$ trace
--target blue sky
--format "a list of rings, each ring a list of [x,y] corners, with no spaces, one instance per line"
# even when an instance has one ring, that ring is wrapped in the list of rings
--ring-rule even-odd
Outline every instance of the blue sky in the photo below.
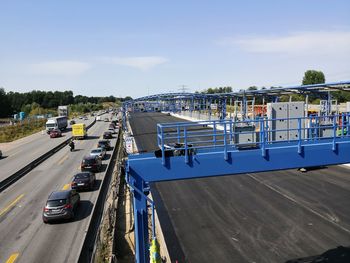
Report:
[[[187,91],[203,90],[211,87],[230,86],[235,90],[243,89],[253,85],[260,87],[264,86],[289,85],[300,84],[305,71],[309,69],[322,70],[325,74],[327,81],[350,80],[350,1],[330,0],[289,0],[205,1],[178,0],[174,1],[114,1],[64,0],[56,1],[0,0],[0,87],[4,87],[6,91],[24,92],[34,90],[72,90],[75,95],[80,94],[88,96],[127,96],[138,97],[146,95],[167,92],[178,92],[181,85],[186,85]]]

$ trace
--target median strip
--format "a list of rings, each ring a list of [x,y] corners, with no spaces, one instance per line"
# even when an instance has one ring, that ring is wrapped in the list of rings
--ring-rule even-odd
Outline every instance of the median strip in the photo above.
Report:
[[[23,198],[24,194],[22,194],[15,199],[15,200],[2,210],[0,212],[0,216],[1,216],[11,209],[12,207],[16,205],[16,202],[17,204],[20,200],[21,199]]]

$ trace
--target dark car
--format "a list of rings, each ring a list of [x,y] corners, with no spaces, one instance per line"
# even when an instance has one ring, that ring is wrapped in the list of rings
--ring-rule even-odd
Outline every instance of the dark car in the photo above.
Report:
[[[60,137],[62,136],[62,132],[58,129],[54,129],[50,131],[50,138],[55,138]]]
[[[112,127],[108,128],[108,132],[109,130],[112,134],[116,134],[117,132],[118,131],[114,128],[110,128]]]
[[[108,151],[109,150],[112,148],[110,144],[110,141],[106,139],[104,140],[102,140],[98,141],[97,146],[97,147],[104,148]]]
[[[71,183],[71,189],[80,190],[84,190],[86,189],[93,190],[95,183],[95,174],[91,172],[82,172],[74,175],[74,176]]]
[[[70,120],[69,124],[72,125],[76,123],[75,120]]]
[[[102,166],[102,160],[97,156],[85,156],[82,161],[81,164],[81,171],[87,171],[98,172],[101,170]]]
[[[80,195],[74,190],[62,190],[60,191],[55,191],[50,194],[43,210],[43,222],[46,223],[55,220],[74,219],[80,199]]]
[[[112,139],[113,138],[112,133],[113,132],[107,131],[103,133],[103,139]]]

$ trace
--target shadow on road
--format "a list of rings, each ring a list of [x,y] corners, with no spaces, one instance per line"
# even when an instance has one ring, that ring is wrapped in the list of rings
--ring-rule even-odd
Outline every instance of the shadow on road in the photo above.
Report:
[[[76,213],[74,221],[79,221],[84,219],[91,215],[91,214],[93,207],[93,203],[91,201],[87,200],[81,200],[78,208]]]
[[[98,139],[101,137],[99,136],[88,136],[84,139],[87,140],[93,140]]]
[[[111,156],[111,154],[105,154],[104,159],[105,160],[109,160]]]
[[[350,247],[346,247],[340,246],[339,247],[332,249],[330,249],[323,253],[319,255],[300,258],[289,260],[285,262],[287,263],[306,263],[310,262],[310,263],[314,262],[321,263],[346,263],[350,262]]]
[[[106,164],[102,164],[102,166],[100,172],[103,172],[103,174],[106,170],[108,165]]]

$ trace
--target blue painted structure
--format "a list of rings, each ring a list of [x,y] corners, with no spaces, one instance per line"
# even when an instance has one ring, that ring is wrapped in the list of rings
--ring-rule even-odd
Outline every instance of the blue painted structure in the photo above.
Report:
[[[152,153],[136,155],[130,155],[126,165],[126,179],[134,193],[134,204],[136,255],[136,262],[149,262],[148,209],[147,203],[151,203],[152,210],[154,210],[153,202],[147,197],[150,182],[154,182],[218,176],[296,168],[350,163],[350,113],[340,115],[303,117],[284,120],[297,120],[299,128],[291,130],[273,130],[271,123],[282,119],[268,119],[264,118],[253,120],[237,122],[232,120],[206,121],[191,123],[170,123],[157,125],[157,137],[159,149],[158,158]],[[344,83],[333,83],[272,89],[272,90],[246,91],[243,97],[259,93],[275,97],[280,92],[293,92],[298,89],[301,93],[323,89],[348,89],[350,82]],[[175,95],[165,94],[163,99],[160,95],[141,98],[140,101],[157,98],[158,102],[168,100],[172,102],[167,106],[182,110],[182,100],[194,101],[200,99],[204,99],[211,102],[217,99],[224,109],[228,97],[234,94],[221,94],[222,98],[211,95],[204,97],[197,97],[192,94]],[[273,132],[282,132],[297,131],[297,138],[286,140],[273,140]],[[252,137],[251,141],[240,142],[240,138],[245,136]],[[124,105],[125,112],[133,102],[129,102]],[[152,222],[153,227],[152,232],[154,236],[154,222]],[[191,103],[192,110],[195,103]],[[221,115],[225,116],[224,110]],[[329,133],[324,133],[325,129]]]
[[[241,100],[243,108],[243,116],[246,116],[247,111],[246,104],[247,98],[263,97],[263,100],[267,99],[274,102],[278,102],[278,96],[282,95],[299,94],[307,96],[308,94],[321,93],[326,95],[325,98],[328,102],[328,107],[330,107],[331,91],[337,91],[339,90],[350,91],[350,81],[345,81],[341,82],[336,82],[320,84],[306,85],[283,87],[271,87],[270,89],[250,90],[242,90],[237,92],[212,94],[192,93],[168,93],[152,95],[138,98],[133,100],[127,101],[123,103],[124,112],[130,111],[132,112],[149,111],[165,111],[172,112],[189,111],[191,117],[193,111],[207,110],[211,114],[212,110],[210,105],[213,103],[218,105],[219,117],[221,119],[225,119],[227,115],[226,112],[226,105],[229,100],[232,105],[232,100]],[[325,113],[326,116],[330,113],[329,109]]]

